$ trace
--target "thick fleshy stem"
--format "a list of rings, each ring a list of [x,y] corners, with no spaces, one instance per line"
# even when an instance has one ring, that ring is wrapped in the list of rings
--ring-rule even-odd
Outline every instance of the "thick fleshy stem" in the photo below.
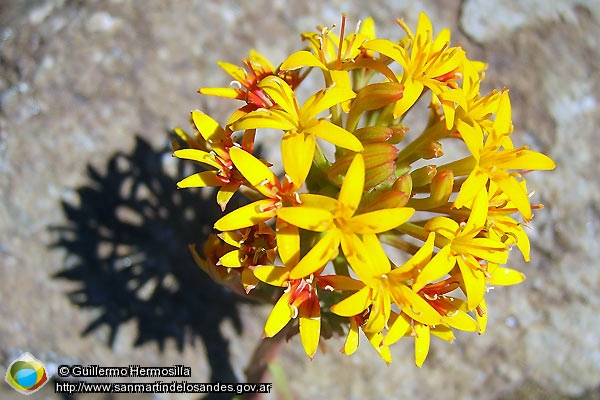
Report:
[[[273,337],[267,337],[262,339],[255,348],[244,372],[248,383],[263,383],[270,363],[274,360],[287,336],[288,327],[284,328]],[[242,398],[246,400],[259,400],[262,398],[261,393],[246,393]]]

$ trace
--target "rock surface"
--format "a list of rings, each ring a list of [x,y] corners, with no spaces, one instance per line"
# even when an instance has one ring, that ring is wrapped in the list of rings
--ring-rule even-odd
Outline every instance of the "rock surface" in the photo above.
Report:
[[[275,1],[225,2],[99,1],[42,0],[1,3],[0,10],[0,262],[2,303],[0,307],[0,375],[5,375],[5,367],[25,350],[37,356],[53,373],[60,364],[167,366],[180,363],[192,368],[191,382],[243,380],[243,370],[269,309],[241,302],[213,285],[193,267],[185,245],[206,234],[213,209],[198,192],[176,193],[172,187],[182,172],[166,150],[172,126],[187,127],[189,110],[199,108],[221,119],[226,116],[225,102],[206,100],[195,93],[196,87],[228,84],[228,77],[215,65],[218,60],[237,62],[254,47],[276,63],[299,46],[299,33],[336,22],[343,10],[352,21],[372,15],[382,37],[398,30],[392,18],[404,17],[412,27],[420,10],[427,11],[438,30],[448,25],[471,57],[489,62],[485,89],[510,87],[516,139],[550,155],[557,163],[556,172],[532,174],[528,179],[536,190],[535,200],[547,205],[532,222],[533,261],[527,266],[513,253],[511,263],[529,278],[517,287],[496,289],[489,295],[490,321],[485,336],[461,335],[453,345],[434,340],[430,356],[421,370],[413,366],[411,340],[393,346],[394,363],[388,368],[367,345],[350,358],[338,353],[342,340],[328,341],[328,351],[309,362],[296,338],[283,349],[280,359],[296,398],[412,398],[533,399],[598,398],[600,394],[600,321],[599,216],[600,180],[596,177],[600,136],[595,132],[600,123],[600,11],[597,1],[569,0],[552,3],[536,0],[513,1],[453,0],[440,7],[434,0],[368,3]],[[0,385],[0,398],[18,396],[7,385]],[[60,398],[48,384],[41,393],[52,400]],[[181,398],[167,395],[148,395],[139,398]],[[108,395],[89,395],[95,399],[122,398]]]

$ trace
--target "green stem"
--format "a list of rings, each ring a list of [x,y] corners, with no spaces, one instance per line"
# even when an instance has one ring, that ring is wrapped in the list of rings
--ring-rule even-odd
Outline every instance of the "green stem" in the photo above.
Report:
[[[467,156],[467,157],[445,164],[437,167],[439,171],[445,169],[452,170],[455,176],[466,176],[470,174],[477,165],[477,160],[472,156]]]
[[[397,163],[406,163],[410,164],[421,158],[420,149],[424,146],[432,142],[440,139],[446,136],[448,133],[445,127],[445,121],[442,120],[423,131],[419,136],[400,151],[397,158]]]
[[[425,242],[429,234],[430,233],[421,226],[413,223],[407,222],[394,229],[400,232],[416,238]]]
[[[246,381],[250,383],[260,383],[264,382],[269,363],[275,358],[286,338],[288,328],[286,327],[274,336],[270,338],[265,338],[261,340],[255,348],[246,368],[244,371],[246,376]],[[262,396],[258,393],[247,393],[242,397],[247,400],[259,400]]]

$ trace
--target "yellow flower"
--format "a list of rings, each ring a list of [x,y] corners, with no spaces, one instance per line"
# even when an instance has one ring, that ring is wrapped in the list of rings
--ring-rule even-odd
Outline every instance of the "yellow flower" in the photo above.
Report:
[[[427,283],[445,275],[457,265],[461,273],[467,298],[468,310],[473,310],[480,304],[485,293],[485,276],[483,268],[477,259],[481,259],[500,264],[506,263],[508,256],[508,249],[504,243],[485,237],[477,237],[484,231],[488,210],[486,193],[481,193],[475,198],[469,219],[462,226],[452,219],[444,217],[435,217],[429,220],[424,226],[425,230],[436,232],[436,244],[442,249],[423,270],[413,284],[413,290],[418,291]]]
[[[375,234],[363,234],[364,247],[360,250],[364,252],[367,263],[364,268],[358,269],[357,276],[365,286],[355,293],[331,307],[332,312],[342,316],[352,316],[359,315],[365,310],[370,307],[367,323],[361,328],[366,332],[379,332],[386,327],[390,316],[392,300],[403,310],[418,320],[428,324],[435,325],[442,322],[441,316],[420,297],[406,285],[406,271],[424,265],[431,258],[434,234],[432,233],[424,246],[406,263],[401,267],[392,270],[387,256]]]
[[[516,245],[521,252],[525,261],[530,262],[530,242],[524,227],[524,223],[518,222],[509,215],[517,211],[516,207],[498,187],[493,182],[489,182],[489,205],[487,221],[487,228],[490,238],[503,242],[509,246]],[[520,182],[526,192],[525,180]]]
[[[229,153],[234,144],[229,129],[224,129],[211,117],[195,109],[192,113],[192,120],[200,134],[204,143],[184,138],[189,143],[199,148],[178,149],[172,154],[177,158],[195,160],[214,169],[193,174],[177,183],[178,188],[217,186],[221,187],[217,195],[217,201],[223,211],[228,202],[243,182],[242,178],[237,170],[233,165]],[[253,142],[243,141],[243,146],[250,151],[253,146]],[[200,148],[205,146],[209,146],[204,150]]]
[[[486,135],[485,142],[475,127],[465,127],[461,134],[472,156],[446,165],[440,168],[453,169],[456,176],[469,175],[461,187],[458,195],[454,202],[454,207],[459,208],[465,206],[469,207],[474,198],[482,191],[486,190],[486,184],[491,181],[500,188],[515,205],[526,221],[532,220],[532,213],[528,195],[524,188],[509,170],[548,170],[556,168],[554,162],[546,155],[530,150],[525,146],[515,149],[509,136],[512,131],[511,110],[510,99],[506,90],[500,98],[498,108],[491,132]]]
[[[318,289],[331,291],[334,287],[338,290],[356,290],[358,282],[348,277],[332,275],[327,276],[313,275],[307,278],[295,279],[290,279],[290,272],[295,264],[297,251],[289,254],[282,252],[280,247],[280,255],[287,267],[283,267],[271,265],[259,266],[254,271],[256,277],[262,281],[274,286],[286,287],[286,289],[273,308],[265,324],[264,333],[265,337],[272,337],[279,332],[293,319],[298,318],[301,341],[307,355],[313,359],[318,347],[321,325],[321,313],[318,295]],[[294,244],[299,247],[299,241]]]
[[[230,154],[231,160],[250,186],[254,188],[268,199],[262,199],[241,207],[220,218],[214,225],[215,229],[222,231],[229,231],[251,226],[268,220],[276,216],[277,210],[285,205],[292,205],[299,202],[297,191],[304,181],[294,183],[286,176],[282,183],[277,177],[264,163],[249,153],[239,148],[230,148]]]
[[[483,132],[491,131],[492,123],[490,116],[495,113],[498,107],[498,102],[501,95],[499,91],[495,90],[480,98],[480,83],[484,78],[484,74],[483,70],[486,66],[486,64],[465,59],[463,63],[462,72],[462,88],[452,89],[443,92],[439,95],[439,99],[444,106],[446,127],[449,130],[455,126],[459,133],[471,127],[478,131],[478,132],[483,139]],[[456,103],[457,106],[456,110],[452,110]]]
[[[406,113],[423,93],[424,88],[429,88],[432,92],[432,96],[437,97],[446,90],[457,86],[455,81],[465,59],[464,51],[459,47],[448,47],[450,40],[450,31],[446,29],[442,30],[434,40],[433,35],[433,30],[430,20],[425,14],[421,12],[419,19],[415,36],[402,21],[398,21],[408,35],[408,48],[386,39],[376,39],[367,41],[361,46],[365,49],[378,52],[399,63],[404,70],[399,83],[404,83],[404,95],[396,104],[394,112],[394,118],[398,118]]]
[[[256,266],[272,264],[275,260],[277,253],[275,240],[275,233],[272,228],[263,223],[254,226],[232,231],[223,232],[218,235],[223,241],[233,247],[234,249],[222,255],[218,260],[217,265],[227,268],[239,268],[241,275],[241,283],[247,294],[256,287],[258,281],[253,272]]]
[[[302,204],[292,207],[284,207],[277,211],[277,217],[299,228],[325,233],[316,245],[304,256],[290,273],[291,280],[305,277],[318,270],[337,255],[340,243],[345,256],[356,273],[360,276],[365,264],[360,250],[362,243],[357,234],[374,234],[384,232],[394,228],[408,220],[414,214],[414,209],[408,208],[383,209],[361,214],[355,215],[363,193],[365,173],[363,157],[358,153],[351,164],[346,175],[337,199],[315,194],[306,194],[300,195]]]
[[[315,151],[317,136],[340,147],[354,151],[362,151],[363,147],[359,140],[349,132],[325,119],[316,117],[322,112],[337,104],[356,96],[351,90],[334,86],[321,90],[309,97],[305,103],[300,107],[294,93],[288,84],[280,78],[270,75],[258,84],[280,108],[272,108],[268,110],[262,109],[250,113],[241,118],[232,125],[233,130],[264,128],[282,129],[285,133],[281,145],[281,151],[284,167],[292,182],[304,182],[310,169]]]
[[[291,54],[281,65],[282,71],[295,70],[304,67],[316,67],[321,69],[325,77],[326,86],[329,86],[334,83],[338,86],[348,90],[352,90],[351,80],[347,69],[355,66],[356,61],[364,52],[359,48],[364,41],[375,37],[375,27],[372,18],[367,18],[361,25],[360,30],[345,37],[346,16],[342,15],[341,33],[339,37],[331,29],[320,27],[321,32],[311,32],[302,34],[302,39],[308,41],[312,51],[302,50]],[[342,104],[344,111],[348,110],[349,102],[345,100]]]
[[[299,74],[299,71],[279,72],[271,63],[268,59],[255,50],[251,50],[248,56],[242,60],[243,68],[229,62],[220,62],[217,64],[233,78],[232,85],[237,87],[222,88],[214,87],[205,87],[198,89],[198,93],[206,95],[241,100],[246,102],[246,106],[242,107],[239,111],[234,113],[228,122],[228,125],[243,115],[251,111],[261,108],[269,108],[273,106],[273,102],[258,85],[261,80],[268,76],[278,75],[282,78],[294,89],[301,83],[305,76]]]
[[[271,101],[257,85],[259,81],[268,76],[275,74],[275,69],[271,63],[266,58],[256,51],[252,50],[249,54],[243,61],[244,68],[235,65],[227,62],[220,62],[217,64],[231,76],[239,87],[221,88],[211,88],[205,87],[198,89],[199,93],[206,95],[242,100],[257,107],[267,108],[273,105]]]

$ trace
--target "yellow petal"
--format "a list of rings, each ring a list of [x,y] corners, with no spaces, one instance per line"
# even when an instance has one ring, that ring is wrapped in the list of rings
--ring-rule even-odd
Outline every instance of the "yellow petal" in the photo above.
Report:
[[[418,367],[421,367],[425,360],[428,354],[430,345],[430,329],[428,325],[420,324],[415,324],[414,328],[415,332],[415,362]]]
[[[375,51],[385,55],[391,58],[402,65],[404,67],[406,66],[406,62],[407,56],[405,49],[396,43],[386,39],[372,39],[374,40],[369,40],[363,43],[362,47],[365,49]]]
[[[218,65],[237,81],[241,83],[246,81],[246,71],[242,68],[234,64],[226,62],[217,62]]]
[[[426,241],[413,256],[406,263],[390,272],[389,277],[399,276],[410,271],[414,269],[423,269],[425,266],[431,259],[434,246],[435,234],[434,232],[430,232]]]
[[[223,167],[218,163],[216,161],[214,156],[204,151],[196,149],[182,149],[174,152],[173,155],[178,158],[185,159],[193,160],[198,162],[206,164],[218,169]]]
[[[348,131],[326,120],[320,120],[317,124],[306,129],[305,132],[316,135],[318,137],[331,143],[343,148],[358,152],[365,150],[363,146],[358,138]]]
[[[269,199],[257,201],[237,209],[222,217],[215,223],[214,228],[221,231],[229,231],[252,226],[268,220],[276,215],[276,211],[272,209],[273,204],[273,200]],[[265,209],[269,209],[266,212]]]
[[[472,208],[471,212],[468,219],[463,228],[460,236],[464,236],[473,237],[477,235],[482,229],[485,225],[487,217],[488,211],[488,199],[487,192],[481,190],[475,197],[473,201]]]
[[[322,232],[330,228],[333,222],[333,216],[331,212],[327,210],[299,205],[301,206],[286,207],[280,208],[277,212],[277,217],[288,223],[303,229],[319,232]]]
[[[281,287],[285,286],[289,280],[289,273],[290,269],[288,268],[276,266],[272,266],[260,266],[254,269],[254,276],[261,281],[273,286],[277,286]]]
[[[301,50],[294,53],[287,57],[282,64],[280,68],[282,71],[298,69],[302,67],[315,67],[323,69],[328,69],[313,53],[305,50]]]
[[[399,100],[396,103],[394,111],[394,118],[398,118],[406,113],[415,103],[421,95],[425,86],[420,82],[412,79],[410,76],[404,83],[404,88],[403,97]]]
[[[417,292],[423,288],[427,284],[435,281],[447,274],[455,265],[456,261],[456,257],[452,257],[450,254],[450,246],[444,246],[431,260],[423,269],[416,278],[412,286],[413,291]]]
[[[295,226],[286,222],[280,218],[277,218],[276,223],[276,235],[278,252],[282,261],[285,266],[294,266],[298,263],[300,251],[300,238],[298,228]]]
[[[373,333],[369,332],[365,332],[365,334],[370,343],[377,352],[382,359],[389,365],[391,363],[392,359],[391,353],[388,346],[383,344],[383,334],[380,332]]]
[[[250,291],[254,289],[259,282],[259,281],[254,275],[252,269],[248,268],[244,268],[242,269],[241,278],[241,282],[246,294],[250,293]]]
[[[209,96],[216,96],[225,98],[236,99],[242,94],[244,93],[237,89],[231,88],[220,88],[205,87],[198,89],[198,93]]]
[[[402,208],[377,210],[363,214],[353,216],[351,220],[352,228],[355,232],[364,234],[371,233],[381,233],[393,229],[409,220],[415,212],[414,208],[403,207]]]
[[[242,256],[242,254],[239,249],[238,249],[231,251],[222,256],[219,260],[220,265],[230,268],[240,267],[242,263],[241,263],[240,259]]]
[[[350,318],[350,326],[348,334],[341,352],[347,355],[353,354],[356,350],[358,346],[359,342],[359,331],[357,322],[354,318]]]
[[[252,65],[258,68],[264,72],[274,72],[274,67],[270,61],[265,57],[261,54],[255,50],[250,50],[249,55],[250,60]]]
[[[462,138],[472,155],[478,159],[481,152],[483,148],[483,143],[484,135],[480,125],[475,122],[472,118],[467,117],[465,118],[461,118],[456,121],[456,127]]]
[[[463,255],[470,255],[496,263],[502,264],[506,263],[508,256],[508,248],[502,243],[493,239],[483,238],[474,238],[464,242],[458,239],[454,241],[452,248]]]
[[[438,325],[434,328],[430,328],[430,334],[448,342],[453,342],[455,338],[453,332],[448,326],[444,325]]]
[[[457,222],[449,218],[445,217],[434,217],[427,222],[424,226],[424,229],[428,231],[432,231],[450,240],[454,239],[459,232],[460,231],[460,227]]]
[[[216,199],[218,204],[220,205],[222,211],[224,211],[228,202],[239,188],[241,185],[241,183],[232,183],[224,185],[221,188],[217,193]]]
[[[508,91],[504,91],[501,96],[499,101],[498,110],[495,117],[493,127],[496,134],[500,135],[507,134],[511,132],[512,123],[511,114],[511,107],[509,95]]]
[[[480,304],[484,297],[485,291],[485,278],[483,273],[480,269],[475,270],[470,267],[463,259],[462,257],[457,257],[457,260],[464,284],[467,298],[467,310],[473,310]]]
[[[294,316],[295,312],[289,303],[291,292],[284,292],[273,308],[266,322],[264,330],[264,335],[267,337],[272,337],[282,330]]]
[[[299,327],[302,345],[307,355],[311,358],[313,358],[317,350],[320,336],[320,326],[321,324],[318,300],[314,309],[309,315],[305,316],[300,311]],[[305,306],[304,302],[301,307],[303,308],[312,306],[310,304]]]
[[[211,186],[220,186],[224,183],[216,176],[216,171],[204,171],[199,173],[194,174],[178,182],[177,185],[178,188],[202,187]]]
[[[331,311],[336,314],[342,316],[349,317],[353,316],[358,315],[364,311],[371,303],[371,297],[372,289],[365,286],[357,292],[351,295],[338,303],[331,306]]]
[[[472,202],[477,195],[479,193],[486,190],[485,185],[489,179],[488,175],[483,172],[479,167],[476,167],[461,186],[459,193],[454,202],[453,207],[460,208],[464,206],[471,207]]]
[[[240,242],[243,238],[243,237],[239,231],[225,231],[227,232],[223,232],[218,235],[224,242],[234,247],[239,248],[241,247]]]
[[[257,85],[266,92],[276,104],[280,106],[285,111],[292,116],[294,116],[296,120],[299,120],[297,102],[294,92],[284,80],[274,75],[270,75],[261,80]]]
[[[267,197],[273,197],[273,195],[269,189],[264,187],[265,182],[268,182],[269,184],[274,186],[279,184],[279,180],[271,170],[261,161],[248,152],[236,147],[232,147],[230,150],[230,157],[237,168],[251,185],[253,186]]]
[[[457,310],[453,314],[443,317],[447,324],[456,329],[470,332],[474,332],[478,330],[478,325],[476,321],[469,315],[463,311]]]
[[[302,122],[308,125],[307,123],[317,117],[318,114],[336,105],[344,102],[355,97],[356,95],[348,85],[333,85],[328,88],[320,90],[308,98],[302,106],[300,111]],[[343,75],[349,75],[344,70]]]
[[[359,280],[354,279],[347,276],[339,275],[321,275],[318,279],[319,288],[320,287],[326,290],[330,290],[332,289],[345,291],[350,290],[356,291],[362,289],[366,285]]]
[[[390,316],[391,308],[391,303],[389,294],[383,290],[380,285],[380,289],[375,291],[372,296],[372,304],[368,320],[363,326],[363,331],[375,333],[380,332],[385,328]]]
[[[209,116],[195,109],[192,113],[192,118],[193,122],[200,133],[205,140],[210,144],[219,141],[224,135],[224,131],[222,127],[215,120]]]
[[[330,260],[337,256],[340,239],[340,232],[336,229],[332,229],[325,234],[319,241],[299,262],[292,270],[290,274],[290,279],[298,279],[306,277],[320,269]]]
[[[341,245],[344,255],[352,269],[360,280],[367,285],[374,287],[377,286],[380,280],[379,276],[373,276],[371,269],[372,267],[365,246],[357,235],[353,233],[346,233],[341,235]]]
[[[318,208],[330,211],[332,213],[334,213],[338,206],[338,200],[333,198],[317,194],[308,193],[304,193],[299,195],[300,201],[302,205],[307,207]]]
[[[521,170],[551,170],[557,166],[552,159],[544,154],[530,150],[520,150],[513,159],[498,163],[498,167],[506,169]]]
[[[488,283],[492,285],[503,286],[507,286],[517,284],[525,280],[525,275],[522,273],[513,269],[502,267],[498,267],[493,270],[491,276],[487,280]]]
[[[403,337],[407,335],[410,330],[411,326],[411,319],[407,316],[401,312],[392,324],[386,335],[384,339],[384,344],[389,346],[396,342]]]
[[[430,325],[437,325],[442,323],[442,316],[426,301],[419,295],[406,286],[404,285],[390,286],[390,293],[393,299],[400,308],[409,316],[416,321]]]
[[[231,129],[234,131],[259,128],[265,128],[280,129],[286,131],[297,129],[297,121],[291,115],[284,111],[275,109],[258,109],[258,110],[250,112],[241,117],[231,124]]]
[[[378,278],[391,271],[391,266],[388,257],[379,240],[375,234],[363,234],[363,243],[370,260],[370,271],[374,277]]]
[[[357,209],[362,197],[364,185],[364,179],[365,169],[363,157],[359,154],[356,154],[345,176],[338,198],[339,202],[351,210],[355,210]]]
[[[522,215],[524,220],[528,221],[532,219],[531,205],[526,191],[525,190],[514,177],[503,171],[503,173],[499,172],[494,174],[491,178],[497,185],[508,197],[515,205]]]
[[[281,144],[281,153],[284,167],[286,174],[290,177],[292,182],[298,187],[302,185],[306,179],[311,168],[316,144],[316,138],[312,135],[306,135],[302,133],[284,134]]]

